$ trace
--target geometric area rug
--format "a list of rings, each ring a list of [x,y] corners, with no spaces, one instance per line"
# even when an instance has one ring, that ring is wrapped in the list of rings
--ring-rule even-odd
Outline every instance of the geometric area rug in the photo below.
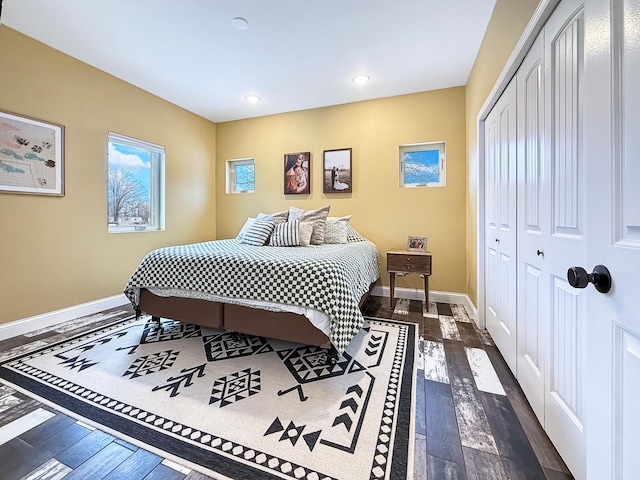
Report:
[[[404,479],[413,477],[416,324],[366,318],[365,324],[335,365],[328,364],[326,349],[248,335],[238,335],[163,319],[163,330],[157,330],[145,315],[138,320],[133,317],[1,361],[0,377],[5,382],[121,438],[217,478],[242,479],[284,478],[289,479]]]

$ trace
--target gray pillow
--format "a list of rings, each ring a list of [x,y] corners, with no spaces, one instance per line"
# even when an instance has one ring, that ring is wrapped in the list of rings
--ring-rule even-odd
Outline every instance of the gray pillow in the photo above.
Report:
[[[289,217],[289,210],[270,214],[261,213],[260,212],[256,218],[260,220],[271,221],[275,223],[279,223],[288,221]]]
[[[324,241],[326,220],[331,206],[327,206],[314,210],[306,211],[296,207],[291,206],[289,210],[289,220],[297,219],[303,222],[313,222],[314,226],[310,243],[313,245],[321,245]]]

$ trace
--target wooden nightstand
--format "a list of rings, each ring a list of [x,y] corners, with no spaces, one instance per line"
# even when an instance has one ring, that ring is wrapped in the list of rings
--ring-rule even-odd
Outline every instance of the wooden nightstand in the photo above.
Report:
[[[430,251],[424,252],[401,250],[392,250],[387,252],[387,271],[390,276],[390,302],[392,309],[395,305],[394,294],[396,273],[407,274],[420,274],[424,279],[425,301],[428,306],[429,294],[428,279],[432,272],[432,256]]]

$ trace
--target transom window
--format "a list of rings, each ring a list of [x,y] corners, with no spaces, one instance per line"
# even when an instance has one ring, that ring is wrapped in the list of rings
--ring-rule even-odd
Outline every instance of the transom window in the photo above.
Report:
[[[165,152],[162,146],[110,132],[108,136],[108,150],[107,154],[108,172],[108,232],[155,231],[164,229],[164,168]]]
[[[400,187],[446,186],[445,155],[445,142],[433,142],[416,144],[400,145],[399,150],[400,172]]]
[[[253,193],[255,189],[255,163],[253,158],[246,158],[242,159],[226,160],[227,179],[226,192],[229,193]]]

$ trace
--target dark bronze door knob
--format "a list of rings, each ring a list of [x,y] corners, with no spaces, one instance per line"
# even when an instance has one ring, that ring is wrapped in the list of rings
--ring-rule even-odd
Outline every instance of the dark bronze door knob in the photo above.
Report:
[[[575,288],[585,288],[589,283],[593,283],[597,290],[602,293],[608,293],[611,287],[611,277],[610,273],[606,267],[602,265],[597,265],[592,273],[588,273],[583,267],[572,267],[568,269],[567,275],[567,279],[570,285]]]

